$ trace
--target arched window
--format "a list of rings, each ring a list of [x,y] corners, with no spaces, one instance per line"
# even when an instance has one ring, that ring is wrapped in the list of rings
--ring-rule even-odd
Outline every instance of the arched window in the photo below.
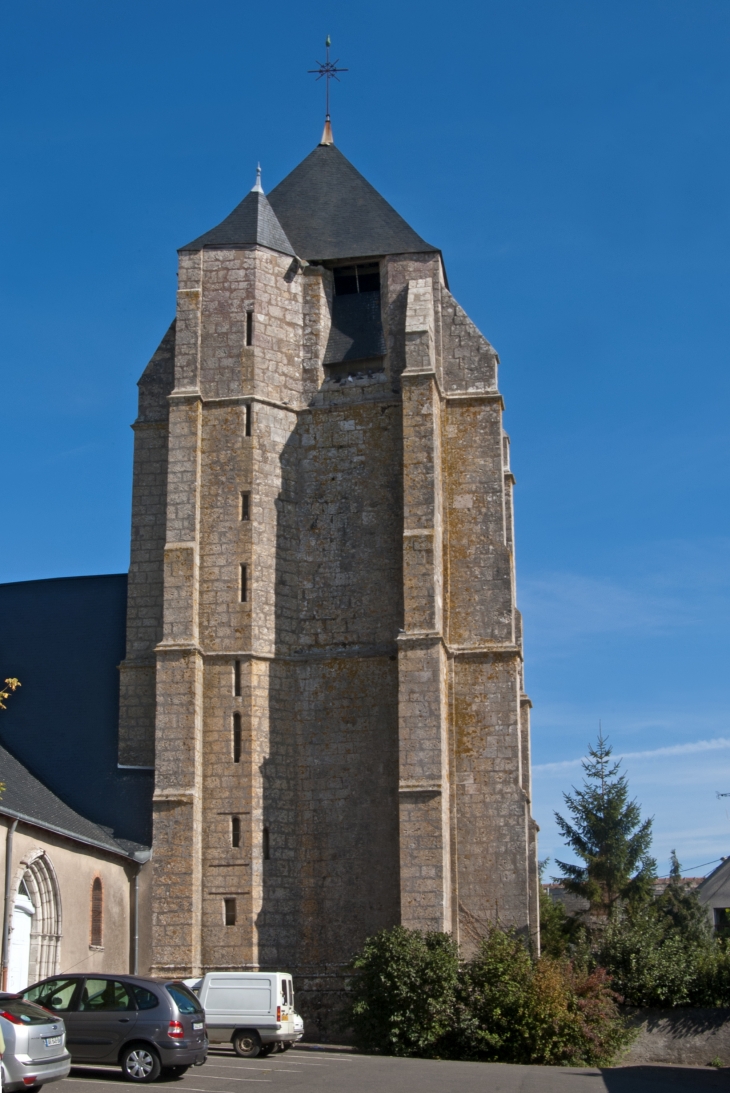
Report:
[[[97,947],[101,947],[103,943],[103,893],[102,882],[100,878],[96,877],[93,882],[91,892],[91,946]]]

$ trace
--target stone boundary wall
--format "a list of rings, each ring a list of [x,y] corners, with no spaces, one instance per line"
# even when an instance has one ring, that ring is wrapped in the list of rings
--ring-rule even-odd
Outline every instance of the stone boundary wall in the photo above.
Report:
[[[626,1007],[624,1011],[639,1033],[627,1055],[617,1061],[621,1066],[655,1063],[693,1065],[706,1065],[712,1060],[718,1058],[726,1065],[730,1065],[730,1008],[706,1008],[644,1009]]]

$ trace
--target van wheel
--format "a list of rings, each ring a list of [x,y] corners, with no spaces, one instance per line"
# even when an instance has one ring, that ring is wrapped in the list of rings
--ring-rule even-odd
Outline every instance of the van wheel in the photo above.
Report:
[[[258,1033],[254,1030],[237,1030],[232,1037],[232,1043],[234,1051],[239,1057],[250,1058],[257,1058],[262,1052],[262,1044]]]
[[[261,1050],[261,1056],[265,1057],[270,1055],[274,1051],[276,1047],[276,1043],[263,1044]]]
[[[126,1047],[121,1056],[120,1063],[123,1073],[129,1081],[139,1083],[149,1083],[154,1081],[160,1076],[162,1069],[160,1058],[152,1048],[145,1044],[138,1044]]]

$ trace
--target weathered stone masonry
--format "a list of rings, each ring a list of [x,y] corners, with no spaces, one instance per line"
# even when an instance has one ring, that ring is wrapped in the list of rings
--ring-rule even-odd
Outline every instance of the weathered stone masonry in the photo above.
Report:
[[[468,952],[491,922],[511,923],[537,940],[536,829],[529,812],[529,701],[524,694],[520,623],[515,604],[512,479],[497,382],[497,355],[449,294],[440,253],[417,236],[333,147],[322,145],[266,199],[258,188],[216,229],[181,251],[177,319],[142,377],[136,438],[127,658],[123,666],[120,764],[155,767],[152,921],[154,974],[191,975],[208,968],[284,967],[296,974],[313,1034],[325,1033],[348,960],[367,935],[392,924],[453,931]],[[333,334],[352,348],[332,361]]]

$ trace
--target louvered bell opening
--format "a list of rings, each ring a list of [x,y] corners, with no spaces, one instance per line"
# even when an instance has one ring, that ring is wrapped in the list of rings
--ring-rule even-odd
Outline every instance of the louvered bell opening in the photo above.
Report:
[[[359,362],[363,371],[379,370],[385,350],[380,304],[380,272],[378,262],[346,266],[338,266],[333,269],[334,293],[332,312],[332,323],[323,362],[330,376],[336,376],[358,370],[354,362]]]

